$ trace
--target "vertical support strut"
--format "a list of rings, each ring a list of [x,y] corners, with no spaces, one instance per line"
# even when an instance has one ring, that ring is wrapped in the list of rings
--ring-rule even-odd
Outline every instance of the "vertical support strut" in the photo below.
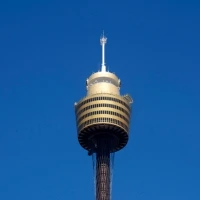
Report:
[[[100,138],[97,140],[96,159],[96,200],[110,200],[110,141],[105,138]]]

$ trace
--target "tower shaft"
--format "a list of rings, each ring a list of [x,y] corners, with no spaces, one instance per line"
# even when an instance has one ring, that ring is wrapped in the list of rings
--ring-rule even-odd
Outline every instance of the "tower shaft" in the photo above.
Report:
[[[96,200],[110,200],[110,177],[110,170],[111,172],[110,165],[110,149],[111,143],[109,139],[105,138],[100,138],[97,140],[96,159]]]

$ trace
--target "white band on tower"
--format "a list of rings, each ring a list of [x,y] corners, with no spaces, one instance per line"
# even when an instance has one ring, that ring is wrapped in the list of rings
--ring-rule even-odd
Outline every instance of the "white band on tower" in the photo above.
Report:
[[[104,72],[106,71],[105,60],[105,45],[107,41],[107,39],[104,35],[103,33],[102,39],[101,37],[100,42],[102,46],[102,66],[101,71]]]

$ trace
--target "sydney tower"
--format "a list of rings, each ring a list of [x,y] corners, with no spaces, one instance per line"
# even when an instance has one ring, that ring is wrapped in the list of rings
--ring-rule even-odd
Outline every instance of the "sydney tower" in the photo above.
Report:
[[[96,200],[111,200],[111,179],[114,153],[125,147],[129,139],[129,127],[130,123],[132,98],[128,94],[124,95],[120,95],[120,89],[121,81],[115,74],[107,71],[105,64],[105,45],[108,39],[103,35],[100,40],[102,48],[102,60],[101,71],[92,74],[86,81],[87,94],[85,97],[75,104],[75,109],[77,128],[77,132],[78,140],[81,146],[88,151],[88,155],[93,155],[94,160],[96,196]]]

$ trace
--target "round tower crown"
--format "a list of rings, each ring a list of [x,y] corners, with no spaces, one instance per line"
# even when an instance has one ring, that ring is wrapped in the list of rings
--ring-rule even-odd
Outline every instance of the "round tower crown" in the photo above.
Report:
[[[86,85],[88,93],[86,94],[89,95],[100,93],[107,93],[119,95],[120,84],[120,80],[119,79],[115,74],[108,72],[104,72],[100,71],[93,74],[87,79],[87,85]]]

